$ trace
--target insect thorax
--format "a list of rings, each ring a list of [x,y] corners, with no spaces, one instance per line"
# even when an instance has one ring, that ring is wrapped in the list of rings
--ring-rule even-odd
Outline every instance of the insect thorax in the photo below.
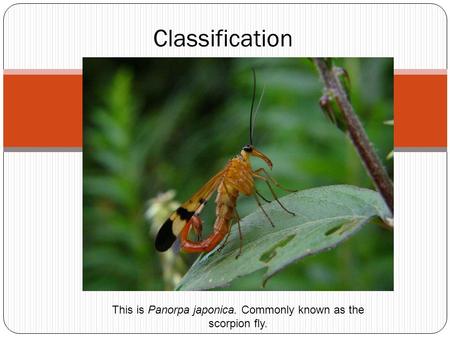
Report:
[[[227,168],[225,172],[224,182],[227,186],[231,187],[236,190],[243,194],[248,195],[253,194],[253,181],[252,168],[250,162],[244,159],[238,155],[229,161]]]

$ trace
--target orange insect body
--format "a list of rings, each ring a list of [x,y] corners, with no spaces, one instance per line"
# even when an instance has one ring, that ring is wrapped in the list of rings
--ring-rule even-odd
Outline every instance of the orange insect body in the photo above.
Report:
[[[209,252],[219,244],[230,231],[231,223],[231,219],[238,219],[236,212],[236,202],[240,193],[249,196],[254,193],[254,176],[258,174],[253,172],[249,159],[250,155],[256,156],[262,158],[272,168],[272,164],[269,158],[251,146],[246,146],[239,155],[229,161],[222,173],[217,191],[216,204],[216,219],[213,228],[213,232],[205,239],[201,241],[195,242],[188,239],[188,235],[192,225],[196,234],[201,234],[201,221],[199,217],[194,215],[181,232],[181,249],[186,252]]]
[[[293,215],[278,200],[268,181],[270,181],[279,186],[262,168],[253,171],[250,161],[250,157],[254,156],[264,160],[271,169],[272,163],[269,158],[252,145],[253,123],[253,106],[255,98],[256,77],[253,70],[253,77],[254,83],[252,104],[250,112],[250,144],[244,146],[239,154],[229,161],[225,168],[209,180],[199,191],[172,213],[159,230],[155,242],[155,246],[158,251],[167,251],[180,234],[180,248],[186,252],[209,252],[219,244],[230,233],[232,220],[236,219],[238,223],[239,234],[241,235],[238,215],[236,209],[236,202],[239,194],[254,195],[258,204],[273,226],[272,222],[262,207],[257,195],[261,196],[255,187],[254,178],[258,178],[264,180],[270,189],[274,198],[283,209]],[[217,189],[216,208],[216,218],[212,232],[205,240],[200,240],[202,232],[202,222],[199,215],[209,199]],[[194,241],[188,239],[190,230],[194,231],[198,240]],[[263,172],[265,176],[258,175]]]

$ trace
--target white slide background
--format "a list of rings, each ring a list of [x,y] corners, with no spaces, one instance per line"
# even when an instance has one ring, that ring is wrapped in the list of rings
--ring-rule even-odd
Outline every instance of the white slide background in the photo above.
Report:
[[[238,308],[242,305],[314,305],[343,306],[352,304],[366,307],[366,314],[359,317],[342,316],[266,317],[269,322],[268,332],[434,332],[440,330],[446,321],[446,182],[446,152],[395,152],[395,279],[394,292],[82,292],[82,152],[5,152],[4,157],[4,318],[8,329],[18,332],[220,332],[208,329],[206,322],[216,317],[128,316],[114,316],[111,304],[143,305],[156,304],[168,306],[195,305],[232,305]],[[273,56],[296,57],[311,56],[394,57],[395,69],[446,69],[446,15],[437,5],[203,5],[15,5],[6,11],[4,25],[4,69],[10,70],[55,69],[82,69],[82,57],[105,56],[175,57],[180,56]],[[222,28],[239,33],[263,29],[269,32],[290,32],[293,36],[293,47],[281,49],[258,48],[157,48],[153,43],[153,32],[160,28],[197,33]]]

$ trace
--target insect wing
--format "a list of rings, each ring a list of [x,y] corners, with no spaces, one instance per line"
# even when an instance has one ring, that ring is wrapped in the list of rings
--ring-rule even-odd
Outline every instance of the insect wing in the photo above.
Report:
[[[221,182],[223,177],[223,170],[213,177],[198,191],[186,202],[180,206],[177,210],[174,211],[161,227],[156,237],[155,244],[156,249],[162,252],[168,250],[172,245],[181,231],[194,214],[198,216],[208,201]]]

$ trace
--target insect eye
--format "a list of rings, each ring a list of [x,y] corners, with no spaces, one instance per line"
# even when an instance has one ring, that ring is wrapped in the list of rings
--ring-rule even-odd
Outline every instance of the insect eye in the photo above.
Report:
[[[253,148],[251,145],[245,145],[243,148],[244,151],[248,152],[252,152]]]

